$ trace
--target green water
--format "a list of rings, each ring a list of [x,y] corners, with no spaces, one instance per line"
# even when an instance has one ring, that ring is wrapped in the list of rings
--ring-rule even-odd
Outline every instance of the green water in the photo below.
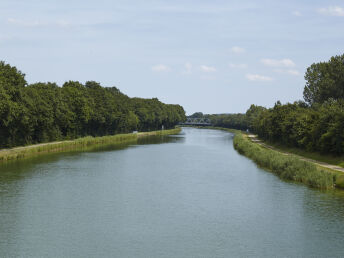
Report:
[[[326,193],[308,188],[303,185],[282,181],[274,175],[259,168],[250,160],[240,155],[233,149],[232,142],[233,135],[222,131],[185,128],[180,136],[152,137],[143,139],[136,145],[112,147],[85,152],[68,153],[51,155],[0,166],[0,257],[248,257],[340,257],[344,255],[344,195],[334,191]]]

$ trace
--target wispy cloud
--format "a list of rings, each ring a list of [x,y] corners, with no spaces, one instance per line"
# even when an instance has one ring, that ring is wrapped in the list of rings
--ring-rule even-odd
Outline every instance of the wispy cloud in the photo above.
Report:
[[[155,65],[151,67],[151,70],[154,72],[167,72],[171,70],[169,67],[163,64],[157,64],[159,65]]]
[[[203,75],[199,77],[201,78],[199,79],[208,81],[211,80],[216,80],[216,77],[211,75]]]
[[[292,13],[292,15],[300,17],[301,15],[302,17],[302,13],[300,11],[296,10],[295,9]]]
[[[25,20],[12,18],[8,18],[7,21],[7,23],[12,25],[24,27],[36,27],[51,26],[66,27],[72,25],[67,21],[63,20],[51,21],[47,21],[29,20]]]
[[[212,72],[216,72],[216,68],[211,66],[201,65],[201,67],[200,67],[203,72],[207,72],[208,73]]]
[[[231,68],[244,69],[248,67],[248,65],[246,64],[238,64],[230,63],[229,66]]]
[[[276,69],[273,71],[278,73],[285,74],[286,74],[294,76],[298,76],[302,74],[297,70],[293,69]]]
[[[192,67],[193,67],[191,63],[187,62],[184,64],[184,69],[183,74],[191,74],[192,72]]]
[[[44,25],[46,24],[35,20],[33,21],[24,21],[20,19],[8,18],[7,21],[10,25],[11,24],[19,26],[30,27],[35,27]]]
[[[261,61],[264,65],[272,67],[294,67],[295,65],[295,63],[290,59],[283,59],[279,60],[273,59],[261,59]]]
[[[241,11],[250,10],[256,7],[256,5],[251,3],[246,4],[240,3],[238,6],[232,3],[228,4],[218,5],[211,2],[202,4],[201,2],[196,3],[198,5],[190,4],[186,1],[179,4],[176,2],[171,2],[174,4],[166,4],[166,3],[161,5],[157,4],[152,8],[152,7],[148,10],[152,10],[162,12],[180,13],[203,14],[219,14],[224,13],[228,14],[230,12],[236,12]],[[131,6],[127,7],[131,10]]]
[[[242,54],[246,52],[247,51],[243,48],[238,46],[234,46],[231,48],[231,52],[237,54]]]
[[[331,16],[344,16],[344,8],[337,6],[329,6],[329,7],[317,9],[319,10],[317,11],[321,14]]]
[[[271,81],[274,79],[272,78],[271,77],[257,74],[246,74],[246,78],[250,81],[254,81],[263,82]]]

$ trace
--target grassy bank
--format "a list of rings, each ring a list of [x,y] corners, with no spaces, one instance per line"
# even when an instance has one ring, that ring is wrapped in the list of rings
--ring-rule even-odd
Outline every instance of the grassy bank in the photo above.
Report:
[[[309,162],[301,160],[294,156],[288,156],[273,150],[264,148],[258,144],[251,142],[243,133],[237,133],[234,138],[234,148],[240,153],[248,157],[260,166],[273,172],[283,179],[297,181],[316,188],[325,189],[330,189],[342,184],[343,178],[340,174],[329,170],[319,168],[319,167]]]
[[[325,154],[324,153],[305,151],[307,150],[297,148],[295,147],[287,147],[283,145],[269,142],[266,142],[270,145],[282,151],[288,152],[291,153],[311,159],[318,161],[323,162],[334,165],[339,166],[344,168],[344,156],[337,156]]]
[[[135,143],[138,138],[150,136],[154,136],[176,134],[180,132],[182,128],[177,128],[173,129],[160,131],[143,132],[132,134],[121,134],[109,136],[97,137],[85,137],[69,141],[65,141],[48,143],[33,145],[28,146],[9,149],[0,150],[0,162],[4,162],[22,159],[47,153],[61,152],[66,151],[83,149],[92,146],[98,146],[112,144]]]

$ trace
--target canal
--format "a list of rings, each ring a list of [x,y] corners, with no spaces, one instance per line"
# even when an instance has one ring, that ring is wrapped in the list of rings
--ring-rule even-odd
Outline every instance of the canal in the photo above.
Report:
[[[0,166],[0,257],[248,257],[284,257],[288,256],[317,257],[341,257],[344,253],[344,194],[339,191],[321,192],[296,183],[282,181],[273,174],[259,168],[250,160],[233,150],[233,134],[224,131],[184,128],[180,135],[144,138],[134,145],[101,148],[91,151],[53,154]]]

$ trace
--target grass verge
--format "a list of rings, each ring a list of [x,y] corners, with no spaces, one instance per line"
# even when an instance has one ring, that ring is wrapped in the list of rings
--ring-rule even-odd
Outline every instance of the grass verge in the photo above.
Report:
[[[266,142],[270,145],[274,147],[283,151],[291,153],[308,158],[322,162],[342,167],[344,168],[344,156],[337,156],[329,155],[317,152],[312,152],[297,148],[293,147],[287,147],[280,144],[273,143],[269,142]]]
[[[86,148],[92,146],[98,146],[110,144],[120,144],[127,143],[136,142],[138,138],[157,135],[158,136],[176,134],[180,132],[182,128],[177,128],[173,129],[160,131],[143,132],[132,134],[121,134],[108,136],[98,137],[91,137],[91,136],[80,138],[74,140],[48,143],[33,145],[23,147],[19,147],[8,149],[0,150],[0,163],[26,158],[39,155],[46,153],[53,153],[66,151],[75,150]]]
[[[306,161],[301,160],[294,156],[287,156],[277,151],[264,148],[257,144],[252,142],[241,132],[237,132],[234,138],[234,148],[240,153],[251,159],[261,167],[269,170],[278,175],[281,179],[291,180],[303,183],[311,187],[323,189],[330,189],[342,184],[344,178],[337,173],[332,171],[320,168],[314,164]]]

